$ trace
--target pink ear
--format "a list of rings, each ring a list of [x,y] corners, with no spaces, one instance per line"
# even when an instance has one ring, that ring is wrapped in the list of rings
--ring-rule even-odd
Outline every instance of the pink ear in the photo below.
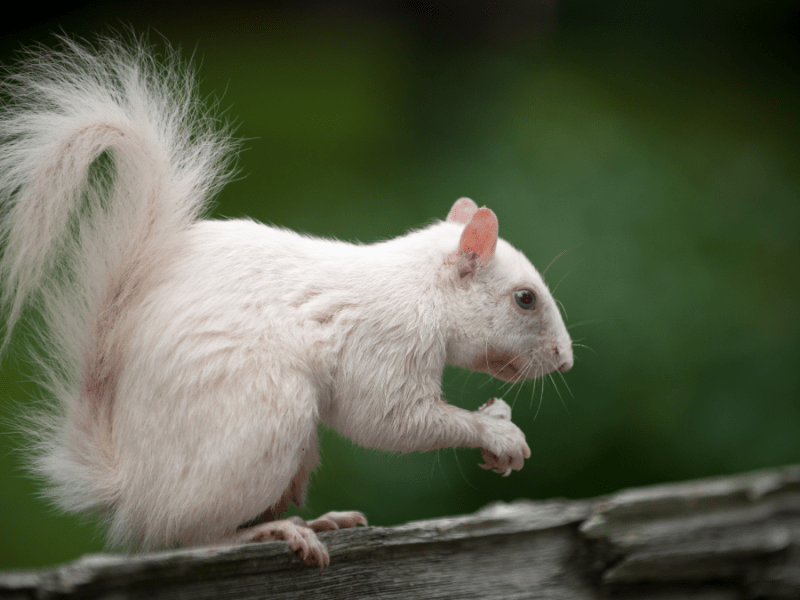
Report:
[[[477,204],[472,200],[470,198],[462,197],[454,203],[449,212],[446,220],[450,222],[456,222],[464,224],[469,223],[473,216],[478,210]]]
[[[498,221],[496,215],[489,209],[484,207],[477,210],[463,231],[460,240],[456,256],[459,273],[461,277],[473,274],[477,267],[490,261],[494,254],[498,237]]]

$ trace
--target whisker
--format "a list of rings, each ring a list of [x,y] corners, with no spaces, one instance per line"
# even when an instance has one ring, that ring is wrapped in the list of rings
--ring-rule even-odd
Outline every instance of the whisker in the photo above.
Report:
[[[534,422],[538,416],[538,415],[543,403],[544,383],[543,374],[539,376],[542,377],[542,384],[540,394],[539,402],[536,413],[535,412],[534,418]],[[543,372],[543,367],[542,370]]]
[[[485,358],[488,366],[488,336],[485,341],[485,352],[484,350]],[[486,379],[483,384],[480,385],[478,389],[481,389],[491,381],[491,379]]]
[[[470,379],[474,373],[474,371],[470,370],[466,370],[467,375],[464,378],[464,382],[462,385],[461,396],[463,399],[464,395],[466,386]]]
[[[485,379],[482,384],[478,386],[477,390],[479,390],[486,386],[487,385],[492,382],[493,378],[491,376],[486,378]]]
[[[514,400],[509,404],[513,410],[520,388],[521,389],[523,384],[521,384],[519,379],[515,381],[505,382],[507,383],[503,386],[508,385],[508,389],[502,391],[501,397],[505,400],[506,396],[512,392],[515,385],[519,384],[517,392],[515,395]]]
[[[591,324],[601,323],[603,321],[600,319],[591,319],[582,321],[570,324],[567,328],[567,329],[571,329],[575,327]]]
[[[541,274],[543,279],[549,268],[556,262],[556,261],[570,250],[570,248],[568,248],[562,251],[553,258]]]
[[[520,383],[518,390],[512,403],[512,412],[520,393],[523,388],[525,383],[525,379],[524,374],[527,372],[528,368],[527,366],[518,373],[517,381],[514,384]]]
[[[509,392],[510,392],[514,385],[519,384],[524,381],[524,371],[520,371],[515,375],[513,379],[505,382],[501,387],[501,389],[507,387]]]
[[[515,360],[522,355],[514,355],[510,360],[505,363],[499,371],[503,370]],[[514,379],[507,381],[501,386],[501,390],[507,386],[512,386],[520,380],[518,379],[515,381]],[[521,378],[523,371],[520,371],[518,375]],[[488,354],[487,356],[487,365],[488,363]]]
[[[453,447],[453,450],[458,470],[462,477],[465,483],[470,487],[475,490],[479,489],[468,480],[464,474],[461,468],[460,462],[458,456],[457,449]]]
[[[575,343],[573,342],[572,346],[575,347],[580,347],[585,348],[590,351],[597,355],[597,353],[595,350],[588,346],[583,344]]]
[[[503,395],[507,394],[511,389],[513,386],[515,382],[510,380],[506,381],[504,381],[500,386],[500,393]]]
[[[524,386],[524,383],[521,383],[514,398],[514,399],[511,404],[512,409],[512,413],[515,406],[515,405],[520,393]]]
[[[432,460],[431,465],[429,473],[429,481],[433,479],[434,471],[439,460],[439,455],[440,449],[435,450],[435,456],[433,462]]]
[[[502,393],[507,393],[510,389],[516,382],[512,380],[506,380],[501,384],[500,389]]]
[[[552,373],[548,373],[549,378],[553,384],[554,388],[555,388],[561,402],[564,407],[567,413],[571,418],[571,414],[565,402],[564,401],[559,389],[558,389],[554,379],[552,375]]]
[[[552,294],[554,296],[556,291],[565,278],[573,271],[575,267],[572,267],[559,281],[555,287],[551,292],[551,296]]]
[[[574,400],[574,394],[572,393],[570,388],[566,379],[561,371],[556,371],[561,378],[563,382],[567,388],[570,395]]]
[[[556,301],[561,307],[564,313],[565,319],[566,320],[568,320],[568,317],[566,309],[563,304],[560,300],[556,299]]]

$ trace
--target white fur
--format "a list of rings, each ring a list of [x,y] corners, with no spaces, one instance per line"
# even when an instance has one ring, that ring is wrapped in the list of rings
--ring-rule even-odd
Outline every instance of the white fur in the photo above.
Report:
[[[498,357],[514,358],[513,379],[537,376],[572,365],[571,343],[555,304],[538,272],[521,253],[500,238],[490,259],[461,268],[472,255],[460,246],[466,220],[478,209],[466,199],[448,220],[385,242],[365,246],[314,238],[244,220],[222,221],[197,220],[209,197],[225,180],[233,143],[196,101],[192,76],[172,55],[158,65],[140,43],[128,48],[108,40],[97,54],[65,41],[63,54],[39,52],[5,84],[15,102],[4,107],[0,122],[0,199],[5,207],[0,227],[5,247],[0,269],[5,285],[2,301],[9,314],[7,336],[29,302],[40,310],[47,328],[39,333],[46,350],[44,382],[55,399],[54,417],[46,417],[35,468],[50,480],[53,498],[67,510],[101,509],[110,515],[110,541],[147,547],[215,542],[232,536],[238,526],[272,507],[301,501],[309,473],[317,464],[316,427],[324,422],[363,446],[406,452],[457,446],[482,447],[504,470],[519,468],[529,453],[523,433],[509,421],[459,409],[441,400],[440,381],[445,362],[508,376]],[[113,158],[113,174],[89,179],[90,167],[104,151]],[[536,310],[524,311],[515,304],[512,293],[521,287],[536,292]]]

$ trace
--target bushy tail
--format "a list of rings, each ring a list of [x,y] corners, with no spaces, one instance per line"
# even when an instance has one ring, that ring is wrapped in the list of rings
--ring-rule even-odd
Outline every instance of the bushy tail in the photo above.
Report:
[[[60,51],[35,50],[1,83],[0,94],[8,100],[0,110],[0,306],[7,317],[1,351],[26,308],[32,308],[31,328],[44,372],[42,383],[53,400],[50,415],[35,422],[38,450],[35,468],[53,483],[53,496],[68,510],[113,504],[113,459],[99,449],[98,407],[87,406],[80,382],[98,313],[105,309],[109,296],[124,294],[126,285],[135,285],[137,273],[162,252],[166,242],[191,224],[205,209],[208,200],[226,180],[234,147],[229,135],[198,98],[193,72],[181,64],[175,51],[169,49],[162,61],[139,39],[127,44],[104,39],[94,51],[62,38]]]

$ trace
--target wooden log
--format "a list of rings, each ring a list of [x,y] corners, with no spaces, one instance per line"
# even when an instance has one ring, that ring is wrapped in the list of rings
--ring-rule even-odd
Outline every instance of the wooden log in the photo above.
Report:
[[[395,527],[367,527],[319,534],[331,552],[331,565],[321,573],[300,563],[282,542],[184,550],[128,556],[107,554],[87,556],[75,562],[52,569],[0,573],[0,597],[20,599],[81,598],[272,598],[421,598],[658,599],[739,600],[749,598],[800,599],[800,465],[737,476],[627,490],[595,500],[522,501],[493,504],[472,515],[415,522]]]

